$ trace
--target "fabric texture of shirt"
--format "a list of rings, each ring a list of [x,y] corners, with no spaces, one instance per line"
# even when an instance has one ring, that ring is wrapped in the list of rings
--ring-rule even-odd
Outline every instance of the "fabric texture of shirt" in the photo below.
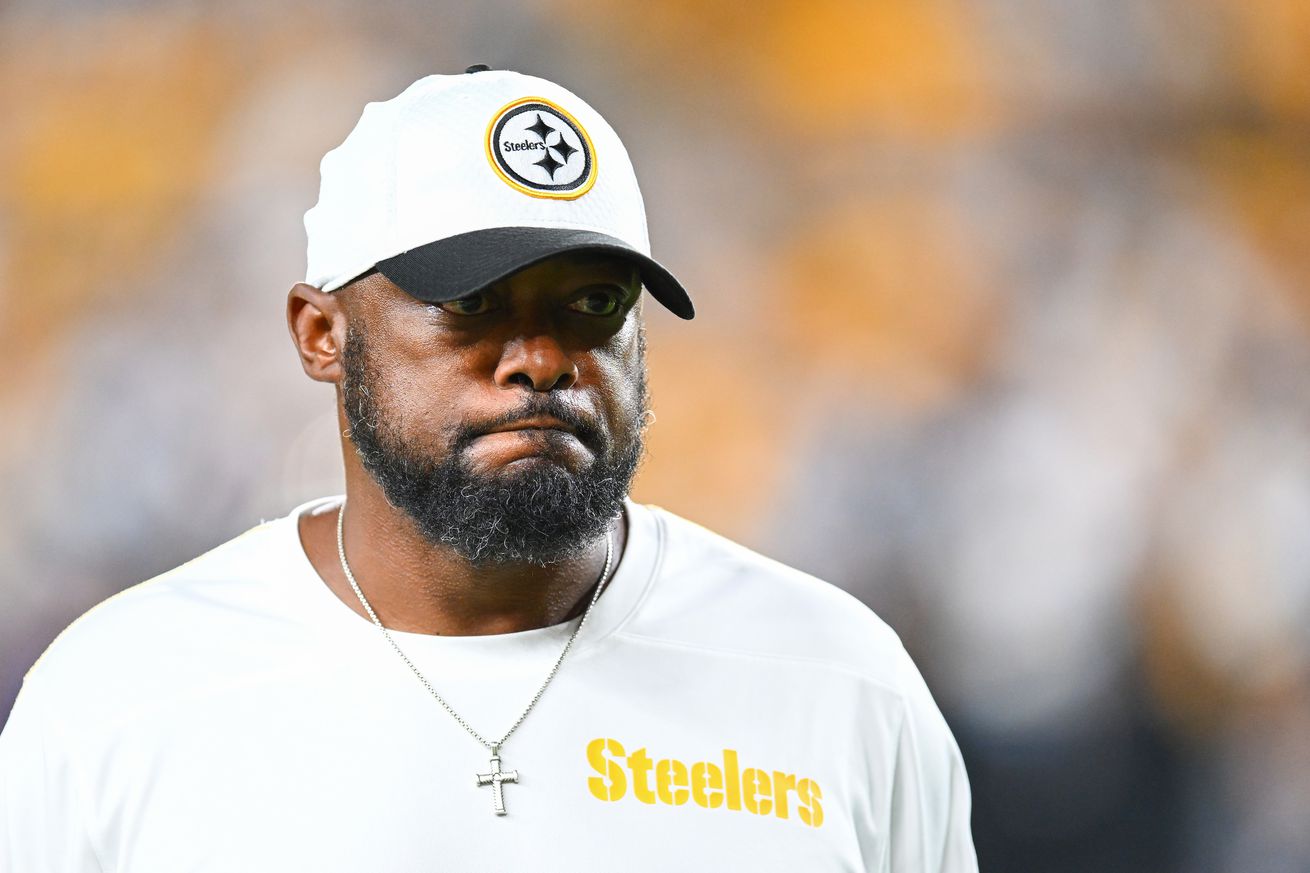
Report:
[[[625,870],[886,871],[893,873],[969,873],[978,869],[970,831],[970,790],[957,743],[896,633],[863,604],[834,586],[758,554],[660,508],[626,502],[629,537],[614,575],[544,696],[501,750],[503,768],[519,778],[502,786],[507,816],[493,815],[491,789],[476,778],[490,771],[489,753],[439,706],[371,624],[333,594],[308,560],[297,530],[301,512],[339,503],[341,497],[312,500],[94,608],[67,628],[31,668],[0,740],[0,869],[17,873],[136,873],[317,871]],[[392,632],[399,645],[455,710],[486,737],[498,737],[521,713],[580,619],[510,634],[458,637]]]

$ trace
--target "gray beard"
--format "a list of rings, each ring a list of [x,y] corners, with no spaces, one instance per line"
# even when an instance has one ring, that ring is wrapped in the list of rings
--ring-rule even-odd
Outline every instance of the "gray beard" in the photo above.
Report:
[[[369,364],[365,334],[349,326],[342,356],[343,375],[340,386],[351,439],[362,463],[392,505],[409,515],[428,542],[448,547],[474,565],[519,562],[542,566],[580,555],[608,530],[620,513],[644,451],[642,424],[648,401],[644,328],[639,335],[638,408],[612,440],[550,393],[525,392],[530,403],[515,410],[515,415],[534,414],[554,416],[575,428],[577,438],[592,450],[597,460],[576,474],[556,463],[536,464],[522,472],[485,475],[473,472],[463,460],[465,450],[481,433],[461,429],[443,460],[434,462],[404,443],[394,432],[375,399],[381,394],[376,372]],[[548,431],[540,437],[547,440],[561,437]]]

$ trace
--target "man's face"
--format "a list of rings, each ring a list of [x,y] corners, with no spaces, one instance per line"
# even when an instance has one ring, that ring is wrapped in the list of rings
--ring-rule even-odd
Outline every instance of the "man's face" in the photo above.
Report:
[[[362,462],[393,505],[410,515],[429,542],[447,545],[473,563],[518,561],[545,564],[578,554],[618,516],[643,451],[642,433],[647,405],[644,334],[640,318],[640,285],[635,267],[612,256],[570,254],[543,261],[478,294],[441,304],[419,302],[377,274],[337,292],[347,297],[348,324],[339,389],[350,435]]]

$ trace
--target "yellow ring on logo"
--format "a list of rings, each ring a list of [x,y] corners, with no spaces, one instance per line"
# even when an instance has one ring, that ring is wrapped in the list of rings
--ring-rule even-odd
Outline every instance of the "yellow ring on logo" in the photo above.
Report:
[[[589,191],[595,183],[598,173],[598,158],[594,145],[584,127],[573,115],[551,101],[540,97],[524,97],[516,100],[504,106],[494,114],[488,125],[484,142],[486,155],[489,163],[498,176],[510,186],[521,192],[537,198],[571,200],[576,199]],[[592,166],[589,179],[580,188],[564,192],[550,192],[536,190],[523,185],[507,175],[499,165],[493,152],[492,139],[496,122],[503,117],[505,113],[517,106],[534,102],[546,105],[571,122],[580,134],[590,154]]]

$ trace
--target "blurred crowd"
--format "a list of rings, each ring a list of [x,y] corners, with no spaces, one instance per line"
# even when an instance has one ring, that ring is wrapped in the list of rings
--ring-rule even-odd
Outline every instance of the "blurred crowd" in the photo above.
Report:
[[[417,77],[480,62],[560,80],[598,108],[624,137],[645,193],[655,254],[690,288],[700,314],[688,324],[648,307],[655,423],[635,498],[659,504],[855,592],[902,635],[960,741],[974,788],[974,834],[983,870],[1244,873],[1310,870],[1310,67],[1310,5],[1292,0],[1104,0],[1088,4],[1019,0],[672,0],[636,5],[583,0],[189,3],[14,2],[0,9],[0,337],[13,365],[0,383],[0,715],[7,711],[26,669],[62,627],[92,604],[342,484],[332,389],[304,378],[285,331],[285,293],[304,273],[303,213],[316,200],[318,158],[344,138],[367,100],[388,99]]]

